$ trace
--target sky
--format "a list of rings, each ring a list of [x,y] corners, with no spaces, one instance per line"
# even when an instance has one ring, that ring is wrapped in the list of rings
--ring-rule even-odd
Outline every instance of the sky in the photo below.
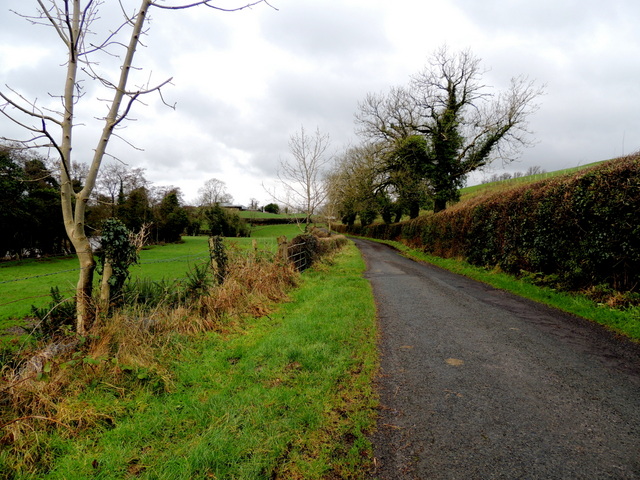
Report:
[[[224,182],[235,203],[247,205],[252,198],[262,205],[273,201],[268,192],[277,187],[276,173],[281,161],[291,161],[288,139],[302,128],[329,133],[333,155],[361,141],[355,132],[354,114],[367,93],[384,93],[392,87],[404,85],[426,66],[430,55],[445,44],[452,52],[468,49],[483,61],[484,83],[498,92],[506,87],[512,77],[524,75],[544,88],[545,94],[538,99],[539,109],[528,122],[534,144],[509,166],[495,161],[489,170],[471,175],[469,185],[495,173],[522,171],[536,165],[550,172],[640,151],[640,3],[636,0],[443,0],[270,0],[270,3],[231,13],[201,7],[182,11],[155,10],[135,62],[134,85],[157,85],[171,78],[161,95],[151,94],[133,108],[129,120],[110,145],[109,154],[133,168],[144,168],[147,179],[157,186],[178,186],[186,202],[193,203],[205,181],[214,177]],[[8,87],[42,107],[56,109],[64,80],[65,49],[52,29],[32,24],[9,10],[27,14],[35,12],[35,0],[1,0],[0,5],[0,90],[11,93]],[[74,160],[89,162],[102,125],[94,119],[105,112],[104,94],[98,83],[85,76],[82,97],[77,108],[79,124],[74,133]],[[107,0],[94,26],[96,43],[103,33],[120,25],[120,14],[111,8],[118,3]],[[25,134],[5,118],[0,117],[0,136],[25,138]],[[114,57],[104,56],[95,68],[111,77],[119,72]],[[219,0],[218,5],[231,8],[242,4],[238,0]],[[131,11],[139,1],[122,0]]]

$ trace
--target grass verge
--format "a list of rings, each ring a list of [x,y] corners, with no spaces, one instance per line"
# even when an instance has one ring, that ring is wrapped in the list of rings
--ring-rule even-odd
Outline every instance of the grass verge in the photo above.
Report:
[[[108,479],[137,478],[189,479],[194,478],[293,479],[365,478],[372,449],[365,435],[374,425],[375,396],[372,390],[372,377],[376,369],[375,307],[369,284],[363,277],[364,264],[355,246],[350,244],[328,261],[303,275],[299,287],[290,294],[291,301],[278,307],[274,313],[257,319],[246,320],[222,332],[205,334],[197,337],[173,336],[167,344],[163,360],[170,378],[160,390],[150,376],[138,374],[129,384],[117,385],[98,380],[66,399],[57,411],[73,410],[90,412],[95,424],[85,431],[65,418],[31,419],[34,428],[42,422],[49,428],[37,433],[37,445],[31,445],[31,456],[38,459],[39,471],[9,473],[16,479],[47,478],[55,479],[94,478]],[[6,449],[0,455],[0,472],[11,465]]]
[[[617,333],[626,336],[635,341],[640,341],[640,309],[636,308],[623,310],[615,309],[596,302],[582,295],[557,291],[551,288],[541,287],[499,271],[477,267],[460,260],[437,257],[409,247],[400,242],[368,239],[393,246],[408,257],[429,263],[450,271],[532,300],[542,303],[600,324]]]

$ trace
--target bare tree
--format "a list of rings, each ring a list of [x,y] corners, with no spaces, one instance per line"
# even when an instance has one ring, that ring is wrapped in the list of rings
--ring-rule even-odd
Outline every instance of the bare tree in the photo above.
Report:
[[[149,183],[144,176],[145,168],[131,168],[121,162],[105,164],[98,175],[95,188],[96,193],[100,194],[109,199],[111,206],[111,210],[112,216],[115,216],[115,211],[119,195],[127,195],[135,189],[143,187],[148,187]]]
[[[524,174],[525,176],[529,176],[541,174],[546,173],[546,170],[542,169],[542,167],[538,166],[530,166]]]
[[[258,210],[259,206],[259,203],[257,199],[253,197],[249,199],[249,209],[252,210]]]
[[[332,211],[340,216],[343,223],[352,225],[358,215],[362,218],[377,217],[380,209],[377,201],[381,194],[385,180],[380,173],[385,169],[382,164],[380,152],[376,144],[368,144],[362,146],[350,147],[337,157],[336,164],[327,179],[328,197],[328,205]]]
[[[204,186],[197,191],[199,196],[197,201],[199,206],[211,206],[223,203],[230,203],[233,201],[233,197],[227,192],[226,183],[215,178],[211,178],[205,182]]]
[[[319,128],[310,136],[301,125],[300,131],[290,136],[289,147],[292,159],[289,161],[282,160],[277,176],[283,190],[282,194],[278,195],[271,193],[273,199],[285,205],[290,210],[302,211],[305,215],[305,225],[309,225],[312,217],[325,200],[328,193],[325,181],[326,170],[332,159],[328,152],[330,141],[329,135],[321,133]]]
[[[21,16],[33,24],[50,26],[66,49],[64,90],[53,97],[59,99],[61,105],[57,110],[39,106],[36,101],[28,100],[11,88],[0,94],[4,104],[0,105],[0,113],[29,132],[30,137],[19,142],[26,148],[44,147],[55,150],[60,158],[62,211],[66,231],[79,259],[80,273],[76,291],[77,312],[76,329],[79,334],[85,335],[93,317],[91,304],[93,275],[95,267],[93,251],[85,232],[85,216],[87,205],[112,136],[142,97],[154,92],[160,94],[163,87],[170,83],[171,78],[155,85],[129,86],[130,74],[137,69],[134,58],[143,36],[147,33],[147,20],[151,9],[179,10],[201,6],[226,11],[237,11],[268,0],[259,0],[235,8],[225,9],[214,6],[211,0],[194,0],[189,3],[172,5],[164,0],[139,0],[139,7],[132,9],[119,2],[124,17],[122,22],[111,29],[101,41],[96,41],[92,26],[100,17],[100,9],[106,2],[99,0],[36,0],[37,14]],[[73,189],[71,170],[75,128],[78,124],[75,108],[84,97],[82,74],[111,91],[111,96],[107,103],[107,115],[98,120],[102,123],[102,131],[96,143],[83,187],[77,191]],[[97,72],[100,55],[118,59],[119,67],[114,78]]]

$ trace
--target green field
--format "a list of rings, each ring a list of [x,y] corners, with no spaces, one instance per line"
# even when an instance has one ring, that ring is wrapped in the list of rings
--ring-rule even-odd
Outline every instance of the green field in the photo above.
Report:
[[[234,322],[234,329],[193,336],[171,335],[171,341],[149,338],[143,348],[157,348],[150,355],[161,362],[167,387],[163,389],[148,381],[150,373],[130,379],[125,372],[116,373],[111,366],[125,361],[114,354],[109,360],[85,357],[92,363],[75,365],[79,371],[68,377],[75,383],[57,400],[60,404],[44,416],[26,416],[10,424],[22,434],[0,451],[0,471],[9,478],[22,479],[42,478],[57,479],[94,478],[188,479],[203,478],[251,479],[282,478],[314,479],[339,478],[364,479],[373,455],[368,436],[375,423],[376,398],[372,386],[377,364],[375,306],[369,282],[362,276],[365,266],[355,245],[349,244],[318,269],[311,269],[299,278],[299,287],[290,292],[290,301],[279,306],[267,316]],[[40,385],[55,384],[68,370],[53,366],[51,379],[43,378]]]
[[[30,313],[32,304],[41,307],[47,305],[50,299],[49,293],[52,286],[57,286],[65,297],[73,297],[78,275],[78,264],[75,256],[49,259],[30,259],[0,263],[0,331],[15,325],[22,325],[22,318]],[[192,266],[209,258],[208,240],[206,236],[193,237],[183,236],[183,243],[155,246],[140,252],[140,263],[131,268],[131,278],[149,278],[155,281],[163,279],[172,280],[183,278]],[[252,238],[230,238],[224,240],[231,249],[233,244],[241,249],[253,248],[254,238],[259,249],[275,253],[277,246],[277,237],[283,235],[290,239],[301,232],[296,225],[274,225],[265,227],[257,227],[252,233]]]
[[[237,212],[240,217],[249,220],[253,218],[258,219],[280,219],[286,221],[293,218],[305,219],[305,215],[298,214],[294,215],[284,214],[275,214],[266,212],[246,211]]]
[[[555,171],[526,176],[467,187],[460,189],[461,201],[467,200],[477,195],[481,195],[496,192],[503,190],[512,188],[516,186],[535,182],[546,179],[569,174],[595,166],[603,162],[594,162],[589,164]]]

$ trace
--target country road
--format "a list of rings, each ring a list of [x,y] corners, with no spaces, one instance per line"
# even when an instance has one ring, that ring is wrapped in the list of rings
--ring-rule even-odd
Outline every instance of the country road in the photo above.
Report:
[[[408,260],[387,246],[356,239],[368,266],[366,276],[371,282],[378,307],[380,330],[381,372],[378,380],[381,402],[378,430],[372,437],[376,466],[374,478],[399,480],[406,479],[640,479],[640,345],[619,339],[594,324],[431,266]]]

